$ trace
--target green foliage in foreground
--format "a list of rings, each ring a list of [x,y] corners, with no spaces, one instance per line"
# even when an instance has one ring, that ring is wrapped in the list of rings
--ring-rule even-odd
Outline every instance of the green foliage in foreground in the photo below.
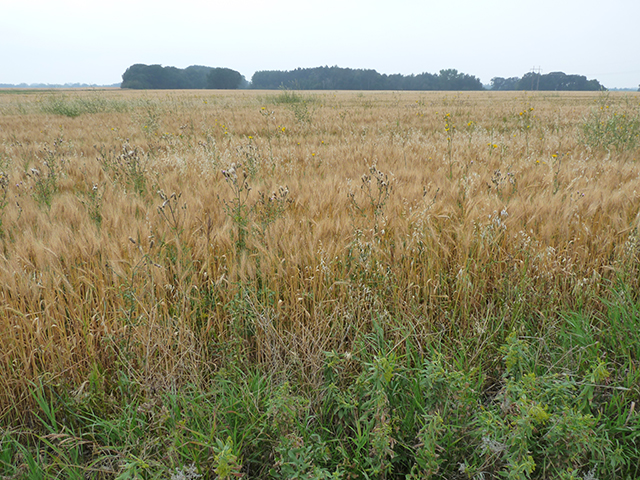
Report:
[[[591,112],[581,125],[580,139],[586,145],[594,149],[601,148],[618,151],[632,151],[640,146],[640,108],[628,104],[622,108],[612,108],[606,95],[599,102],[599,108]]]
[[[130,111],[131,107],[127,102],[122,100],[108,99],[99,96],[75,97],[64,95],[51,94],[45,97],[40,103],[40,108],[43,113],[54,115],[59,115],[74,118],[84,114],[108,113],[115,112],[121,113]]]
[[[486,345],[481,349],[439,335],[420,345],[408,333],[402,343],[388,341],[388,327],[373,321],[371,331],[355,342],[354,352],[325,352],[323,374],[319,385],[305,385],[294,372],[266,372],[242,359],[237,352],[201,386],[188,386],[157,392],[134,381],[126,367],[109,375],[95,368],[86,383],[74,391],[44,380],[32,386],[31,393],[39,408],[21,429],[4,424],[0,430],[0,474],[5,478],[189,479],[202,478],[346,479],[353,478],[578,479],[634,479],[640,476],[640,417],[634,407],[639,400],[640,348],[633,333],[640,316],[640,305],[628,292],[619,288],[608,301],[608,313],[601,318],[575,313],[560,315],[548,336],[537,338],[511,332],[497,345]],[[526,326],[527,318],[515,321]]]

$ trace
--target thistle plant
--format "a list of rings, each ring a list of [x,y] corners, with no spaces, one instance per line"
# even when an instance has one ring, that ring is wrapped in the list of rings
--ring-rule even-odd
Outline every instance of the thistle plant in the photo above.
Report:
[[[504,175],[500,169],[496,169],[493,173],[490,184],[487,184],[489,191],[492,191],[496,193],[499,199],[503,200],[503,190],[506,185],[511,185],[511,196],[517,191],[517,182],[515,176],[512,172],[508,172]]]
[[[176,241],[179,241],[184,225],[184,212],[186,209],[186,203],[180,204],[182,193],[176,194],[175,192],[168,196],[166,194],[163,190],[159,190],[158,194],[163,201],[162,205],[158,206],[158,212],[170,228],[175,237]]]
[[[217,146],[215,137],[211,129],[210,129],[205,132],[205,139],[198,141],[198,146],[202,152],[208,164],[215,169],[218,165],[220,161],[220,153]]]
[[[385,206],[392,192],[392,186],[388,175],[379,170],[375,164],[369,167],[369,173],[362,174],[361,181],[361,190],[364,196],[364,201],[361,205],[356,199],[355,192],[348,193],[352,210],[358,212],[361,216],[366,217],[369,210],[373,215],[374,221],[374,232],[378,233],[380,220],[384,217]]]
[[[181,311],[186,311],[189,296],[188,292],[189,288],[191,275],[193,271],[193,262],[182,236],[184,230],[185,214],[187,207],[186,202],[181,201],[182,193],[168,195],[162,190],[157,192],[163,202],[158,208],[158,213],[170,230],[173,237],[172,241],[165,241],[164,239],[160,242],[160,246],[164,251],[168,264],[167,272],[171,275],[171,287],[176,298],[181,298]]]
[[[260,228],[260,232],[264,236],[268,227],[282,216],[292,201],[289,195],[289,189],[285,186],[280,186],[277,190],[273,191],[271,195],[267,196],[264,192],[259,192],[259,197],[254,206],[256,220]]]
[[[248,182],[248,173],[242,168],[242,164],[232,163],[228,169],[222,170],[224,178],[232,193],[232,199],[228,201],[224,200],[225,211],[227,215],[231,220],[235,228],[235,239],[236,249],[238,252],[246,249],[250,222],[249,218],[252,212],[252,208],[248,205],[248,200],[251,189]],[[238,172],[239,168],[243,170]]]
[[[80,200],[85,207],[90,218],[99,229],[101,225],[103,217],[102,216],[102,201],[105,191],[105,186],[93,183],[92,187],[84,194],[86,200]]]
[[[45,157],[40,168],[33,167],[26,175],[33,181],[33,197],[39,205],[50,209],[53,197],[58,190],[58,183],[61,165],[65,161],[58,158],[60,155],[60,148],[62,141],[62,135],[54,141],[52,148],[45,144],[43,151]]]
[[[269,226],[282,216],[292,201],[289,195],[289,188],[282,185],[269,196],[262,192],[258,192],[258,199],[251,203],[249,198],[252,188],[249,184],[249,174],[242,163],[232,163],[230,167],[222,171],[224,178],[232,193],[232,200],[223,200],[225,211],[227,215],[233,223],[235,231],[234,243],[238,252],[246,249],[249,235],[258,232],[263,238]]]
[[[147,167],[148,157],[142,149],[136,146],[132,146],[127,139],[121,146],[119,150],[112,150],[98,149],[101,156],[97,159],[105,172],[113,176],[114,180],[133,190],[136,194],[143,196],[147,190]]]
[[[252,141],[253,139],[250,135],[249,139],[249,143],[237,147],[236,152],[237,156],[242,159],[242,163],[245,167],[250,178],[253,178],[256,174],[261,162],[261,156],[258,148]]]

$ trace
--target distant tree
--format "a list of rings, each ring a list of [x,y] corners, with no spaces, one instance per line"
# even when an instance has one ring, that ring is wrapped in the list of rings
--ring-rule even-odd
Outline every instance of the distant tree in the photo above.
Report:
[[[483,88],[480,80],[473,76],[460,73],[456,70],[442,70],[439,76],[427,73],[405,76],[400,74],[384,75],[370,69],[355,69],[325,66],[321,67],[303,69],[299,68],[291,71],[264,71],[256,72],[252,78],[251,87],[257,89],[275,89],[280,88],[324,90],[328,89],[351,90],[479,90]]]
[[[183,71],[175,67],[160,67],[158,76],[154,79],[159,80],[157,84],[156,88],[163,89],[181,89],[188,88],[184,80]]]
[[[239,88],[244,79],[240,73],[232,70],[223,68],[215,69],[211,67],[197,66],[191,66],[184,69],[179,69],[175,67],[163,67],[159,65],[134,64],[123,73],[121,88],[140,89],[194,89],[217,88]],[[209,86],[211,73],[219,73],[213,76],[213,86]]]
[[[477,77],[459,72],[455,69],[443,69],[438,74],[424,73],[406,76],[400,74],[386,75],[371,69],[355,69],[325,66],[313,68],[300,68],[290,71],[263,71],[255,72],[252,78],[251,87],[255,89],[276,89],[281,88],[326,90],[331,89],[352,90],[484,90],[483,85]],[[248,88],[248,82],[239,72],[226,68],[215,68],[200,66],[191,66],[184,69],[154,65],[135,64],[128,68],[122,76],[121,88],[142,89],[202,89],[206,88],[225,89]],[[583,75],[568,75],[562,72],[552,72],[545,75],[529,72],[521,78],[515,77],[506,78],[494,77],[491,82],[491,90],[602,90],[606,89],[596,80],[589,80]]]
[[[284,72],[278,71],[258,71],[253,74],[251,81],[251,87],[255,89],[276,89],[280,87],[281,76],[279,75]]]
[[[214,68],[209,73],[207,77],[207,88],[212,89],[236,89],[240,88],[244,77],[237,71],[227,68]]]
[[[518,83],[518,90],[532,90],[555,91],[596,91],[606,89],[596,80],[587,80],[586,76],[578,75],[568,75],[563,72],[552,72],[548,74],[542,75],[538,73],[530,72],[523,76]]]
[[[141,89],[148,88],[153,79],[153,75],[151,72],[153,66],[149,66],[141,64],[136,64],[129,67],[122,76],[121,88]]]
[[[446,69],[440,71],[438,80],[439,90],[482,90],[483,88],[481,81],[474,76],[460,73],[455,69]]]
[[[208,80],[208,76],[212,69],[211,67],[201,66],[197,66],[195,65],[187,67],[184,71],[184,82],[185,88],[194,89],[203,89],[207,88]]]
[[[499,77],[495,77],[491,79],[491,90],[501,91],[505,91],[516,90],[520,79],[519,77],[513,77],[505,78]]]
[[[425,72],[418,75],[416,75],[414,87],[410,88],[417,90],[438,90],[438,75],[427,73]]]
[[[128,68],[122,76],[123,80],[120,88],[143,89],[165,89],[184,88],[180,86],[180,75],[179,70],[173,67],[169,67],[165,68],[160,65],[149,65],[137,64]]]

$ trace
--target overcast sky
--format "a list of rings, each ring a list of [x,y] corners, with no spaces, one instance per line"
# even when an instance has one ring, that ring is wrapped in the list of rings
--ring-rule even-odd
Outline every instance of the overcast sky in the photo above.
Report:
[[[637,87],[640,83],[640,0],[321,0],[224,0],[117,0],[98,2],[91,0],[0,0],[0,83],[73,83],[110,84],[119,82],[126,68],[137,63],[182,67],[197,65],[233,68],[249,79],[258,70],[289,70],[299,67],[333,66],[374,69],[381,73],[434,73],[449,67],[478,77],[485,85],[494,77],[522,76],[536,66],[544,73],[559,71],[595,78],[608,88]]]

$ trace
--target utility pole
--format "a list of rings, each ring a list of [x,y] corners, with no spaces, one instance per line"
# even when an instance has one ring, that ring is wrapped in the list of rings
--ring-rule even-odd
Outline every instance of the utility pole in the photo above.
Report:
[[[535,75],[532,75],[532,80],[531,89],[533,92],[534,88],[534,82],[537,78],[536,86],[535,90],[537,91],[539,88],[539,83],[540,77],[542,73],[542,70],[540,66],[536,67],[534,66],[529,72]]]

